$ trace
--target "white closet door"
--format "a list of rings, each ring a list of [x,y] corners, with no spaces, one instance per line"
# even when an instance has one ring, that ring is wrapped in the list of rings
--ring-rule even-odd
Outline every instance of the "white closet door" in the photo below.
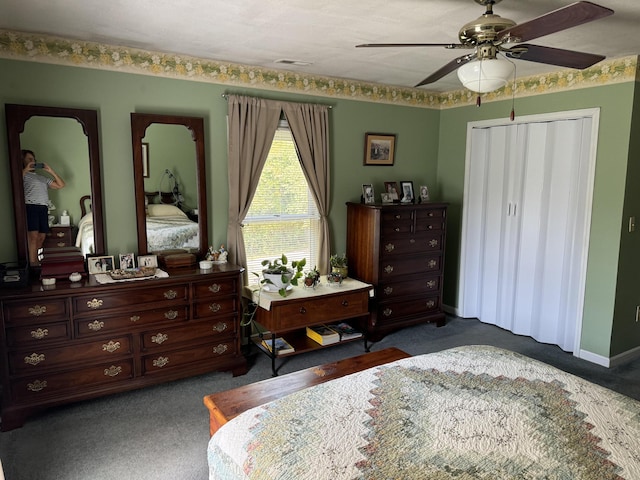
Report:
[[[474,317],[520,334],[528,335],[542,342],[556,344],[568,351],[575,351],[576,325],[581,318],[584,283],[584,271],[590,215],[589,159],[591,144],[592,118],[576,119],[471,129],[469,140],[471,144],[468,159],[463,218],[463,250],[461,270],[461,316]]]

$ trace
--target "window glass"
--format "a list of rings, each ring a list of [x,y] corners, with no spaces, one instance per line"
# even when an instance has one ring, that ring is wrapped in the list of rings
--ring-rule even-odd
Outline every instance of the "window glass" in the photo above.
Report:
[[[306,258],[308,270],[318,263],[316,259],[319,230],[319,215],[300,164],[291,132],[286,122],[282,122],[276,133],[253,200],[245,220],[243,229],[250,285],[260,281],[252,272],[260,273],[262,269],[261,260],[278,258],[284,253],[290,261]]]

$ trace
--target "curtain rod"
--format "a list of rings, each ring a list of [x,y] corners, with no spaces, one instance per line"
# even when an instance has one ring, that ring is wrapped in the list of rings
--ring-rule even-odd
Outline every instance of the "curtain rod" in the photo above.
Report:
[[[330,109],[334,108],[333,107],[332,105],[328,104],[317,103],[309,102],[290,102],[293,103],[309,103],[317,105],[321,105],[325,106]],[[224,93],[220,95],[220,96],[226,100],[227,100],[229,95],[228,93]],[[263,98],[261,97],[252,97],[255,98]]]

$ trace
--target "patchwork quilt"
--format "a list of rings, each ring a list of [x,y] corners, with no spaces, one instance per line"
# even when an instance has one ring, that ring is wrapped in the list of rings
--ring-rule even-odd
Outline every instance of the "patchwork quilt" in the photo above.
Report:
[[[573,480],[640,479],[640,402],[516,353],[488,346],[466,346],[431,354],[408,358],[373,368],[309,388],[247,411],[220,428],[208,443],[210,480],[255,479],[377,479],[487,479],[560,479]]]

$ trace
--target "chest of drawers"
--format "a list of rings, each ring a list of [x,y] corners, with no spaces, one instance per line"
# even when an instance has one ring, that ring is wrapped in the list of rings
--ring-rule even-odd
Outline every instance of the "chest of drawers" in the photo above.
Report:
[[[446,229],[446,204],[429,203],[412,205],[390,204],[366,204],[347,203],[347,253],[350,277],[375,285],[375,296],[368,327],[369,338],[375,340],[396,329],[421,322],[434,322],[438,325],[444,325],[444,314],[442,308],[442,278]]]
[[[246,360],[242,354],[239,327],[241,312],[241,267],[221,265],[206,273],[193,269],[170,271],[169,278],[126,282],[98,285],[92,275],[81,283],[73,284],[64,280],[58,281],[53,289],[45,290],[39,284],[1,292],[0,297],[2,309],[2,431],[21,426],[29,415],[39,410],[56,405],[132,389],[216,370],[230,370],[235,375],[246,373]]]
[[[50,227],[50,231],[46,235],[43,247],[48,248],[64,248],[74,246],[75,242],[74,234],[75,232],[75,227],[70,225],[55,225]]]

